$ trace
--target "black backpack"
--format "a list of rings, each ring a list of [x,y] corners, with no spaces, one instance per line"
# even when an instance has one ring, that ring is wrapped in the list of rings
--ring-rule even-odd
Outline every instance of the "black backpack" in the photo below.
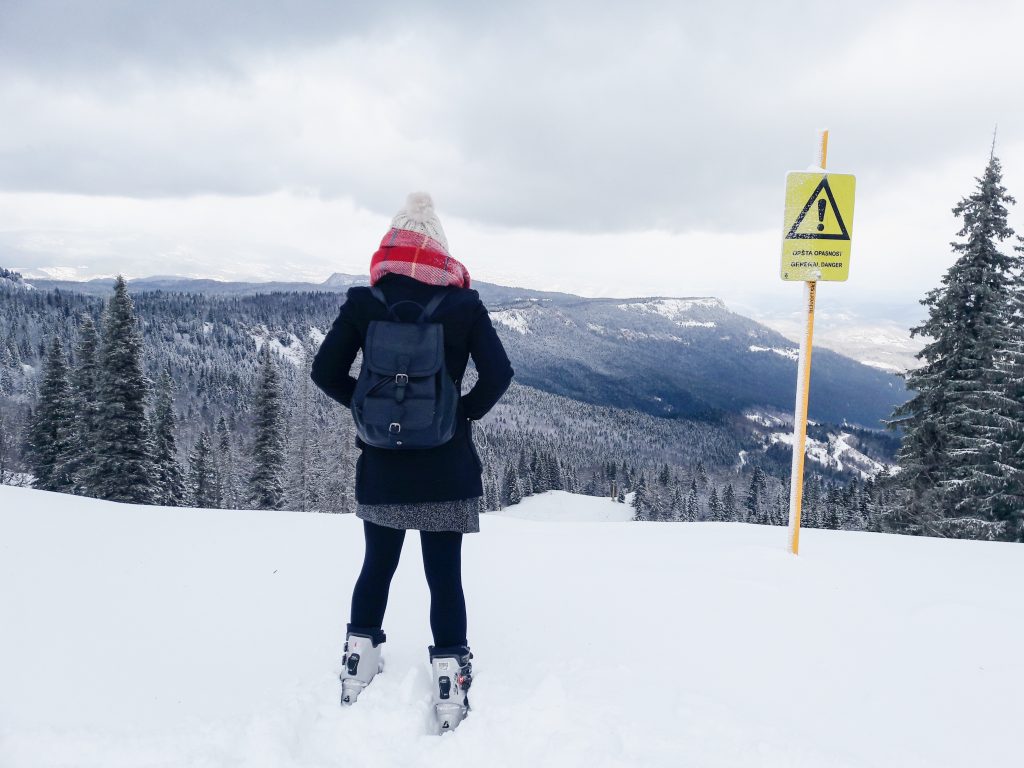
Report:
[[[374,320],[369,323],[363,351],[362,366],[352,398],[352,411],[358,436],[370,446],[394,449],[415,449],[436,447],[451,439],[456,429],[456,417],[460,394],[458,385],[448,374],[445,361],[443,325],[428,321],[450,291],[446,289],[438,292],[424,307],[413,301],[402,301],[390,306],[380,287],[371,287],[371,292],[388,310],[389,320]],[[401,303],[412,303],[422,308],[416,322],[403,322],[393,309]]]

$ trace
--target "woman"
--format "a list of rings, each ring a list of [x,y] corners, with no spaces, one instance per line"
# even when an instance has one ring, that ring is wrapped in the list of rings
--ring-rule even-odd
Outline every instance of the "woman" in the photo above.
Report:
[[[381,667],[382,624],[391,580],[397,567],[406,529],[419,529],[425,572],[431,595],[430,620],[434,644],[428,648],[434,676],[434,696],[440,730],[456,727],[468,709],[466,694],[471,678],[465,601],[461,581],[462,534],[479,531],[482,466],[472,441],[470,422],[482,418],[505,392],[514,374],[509,360],[464,266],[448,253],[447,241],[429,195],[415,192],[396,216],[370,263],[370,284],[382,290],[389,308],[403,320],[414,320],[440,289],[448,292],[430,319],[443,325],[444,357],[449,375],[460,385],[470,354],[478,372],[477,384],[459,399],[454,437],[437,447],[403,450],[376,447],[356,438],[361,454],[356,465],[356,514],[363,520],[366,547],[362,569],[354,588],[342,678],[342,703],[352,704]],[[358,351],[364,346],[370,321],[389,319],[389,309],[366,287],[352,287],[314,360],[311,375],[318,387],[346,407],[350,407],[357,380],[348,373]]]

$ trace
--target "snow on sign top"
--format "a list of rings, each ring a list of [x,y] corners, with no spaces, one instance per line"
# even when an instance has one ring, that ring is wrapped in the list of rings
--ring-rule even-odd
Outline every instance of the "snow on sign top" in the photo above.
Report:
[[[855,188],[855,176],[847,174],[836,174],[820,172],[791,172],[787,174],[781,272],[782,279],[792,281],[824,280],[831,281],[844,281],[848,278],[852,236]]]

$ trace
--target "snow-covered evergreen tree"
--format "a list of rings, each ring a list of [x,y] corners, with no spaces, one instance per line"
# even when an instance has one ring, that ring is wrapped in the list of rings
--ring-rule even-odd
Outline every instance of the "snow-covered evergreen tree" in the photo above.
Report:
[[[645,477],[641,471],[636,482],[633,494],[632,503],[634,511],[633,519],[639,521],[655,519],[652,515],[650,500]]]
[[[88,314],[82,318],[78,329],[79,339],[75,351],[75,366],[70,378],[75,414],[75,442],[72,469],[76,482],[76,494],[91,495],[91,479],[95,476],[99,422],[99,339],[93,320]]]
[[[1024,542],[1024,246],[1015,248],[1015,271],[1008,308],[1008,330],[1001,358],[997,361],[998,377],[995,388],[993,426],[989,438],[992,442],[995,467],[988,474],[988,494],[985,505],[989,512],[986,518],[1000,531],[992,530],[990,535]],[[960,508],[964,513],[970,514],[972,510]]]
[[[203,430],[189,455],[189,495],[191,503],[196,507],[207,508],[215,508],[219,507],[217,473],[210,440],[208,433]]]
[[[684,519],[685,511],[685,503],[683,499],[679,487],[674,487],[669,507],[669,513],[667,519],[673,521],[678,521]]]
[[[723,520],[723,505],[719,498],[717,488],[712,486],[709,494],[708,505],[708,520],[718,522]]]
[[[684,513],[686,521],[693,522],[699,520],[701,515],[699,496],[697,484],[697,479],[691,480],[691,485],[685,501]]]
[[[523,497],[530,496],[535,492],[533,471],[531,469],[530,462],[525,448],[520,450],[516,474]]]
[[[930,291],[921,303],[928,308],[929,318],[911,332],[932,339],[917,356],[925,363],[905,376],[914,397],[895,411],[890,425],[905,430],[898,458],[900,483],[908,490],[910,529],[936,533],[943,520],[968,515],[995,522],[1004,512],[993,505],[997,489],[1006,479],[1007,446],[1001,441],[1010,405],[1001,398],[1005,374],[1000,369],[1011,341],[1011,316],[1014,257],[999,247],[1013,233],[1007,222],[1007,206],[1014,201],[1002,184],[1001,165],[993,152],[974,193],[963,199],[952,211],[964,221],[958,234],[964,240],[951,244],[958,257],[942,279],[943,286]]]
[[[104,315],[98,383],[98,423],[96,439],[96,459],[89,486],[93,494],[101,499],[140,504],[153,504],[156,494],[152,439],[146,414],[146,400],[152,383],[144,374],[142,364],[142,337],[134,311],[134,304],[123,277],[119,275]]]
[[[502,492],[502,500],[503,506],[510,506],[519,503],[524,497],[518,474],[518,464],[515,462],[510,462],[506,468],[504,475],[504,482]]]
[[[842,517],[842,499],[839,489],[832,485],[827,491],[824,500],[824,507],[821,517],[822,527],[829,529],[836,530],[840,529]]]
[[[185,481],[179,460],[175,435],[176,431],[176,419],[174,407],[173,385],[169,371],[165,371],[159,383],[153,413],[154,466],[156,490],[155,503],[165,506],[180,506],[186,501],[187,495]]]
[[[230,509],[236,509],[241,507],[241,493],[239,487],[236,452],[231,433],[226,418],[222,415],[218,420],[216,425],[217,445],[216,455],[217,477],[220,484],[217,495],[223,507]]]
[[[722,499],[723,509],[723,520],[728,521],[739,521],[739,512],[734,488],[732,483],[728,483],[724,491]]]
[[[29,432],[30,466],[34,479],[33,486],[40,489],[70,493],[75,489],[75,480],[72,472],[75,447],[74,431],[74,405],[69,381],[67,361],[59,338],[55,336],[52,340],[46,358],[43,380],[39,393],[39,402],[34,413]]]
[[[22,445],[24,441],[23,432],[27,429],[24,413],[21,409],[11,409],[0,407],[0,484],[25,486],[31,476],[27,473],[22,450]]]
[[[663,487],[667,487],[669,484],[671,476],[668,464],[664,462],[658,476],[658,481]]]
[[[752,523],[764,524],[768,522],[767,518],[766,509],[769,503],[766,476],[763,470],[759,467],[755,467],[748,490],[744,505],[746,521]]]
[[[288,464],[287,487],[288,508],[304,512],[316,508],[318,496],[314,473],[315,444],[312,424],[314,403],[314,393],[310,377],[304,375],[300,381],[298,395],[290,422],[294,426],[291,431],[288,449],[289,459]],[[311,370],[314,353],[311,345],[306,345],[304,350],[302,370]]]
[[[281,509],[284,502],[284,489],[283,480],[285,457],[285,441],[282,385],[278,368],[269,344],[264,343],[260,352],[260,373],[254,405],[254,439],[252,451],[253,467],[249,485],[249,503],[257,509]]]

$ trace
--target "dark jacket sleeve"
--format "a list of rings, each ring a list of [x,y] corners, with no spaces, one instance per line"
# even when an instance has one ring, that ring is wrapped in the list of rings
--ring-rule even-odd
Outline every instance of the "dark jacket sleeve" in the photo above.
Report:
[[[356,379],[348,373],[361,345],[361,336],[351,316],[351,299],[350,294],[340,309],[339,314],[323,341],[313,361],[310,375],[315,384],[330,397],[348,408],[356,385]]]
[[[461,398],[465,416],[472,420],[480,419],[494,406],[510,385],[514,372],[503,346],[492,324],[486,309],[481,302],[469,336],[469,351],[478,373],[478,379],[472,389]]]

